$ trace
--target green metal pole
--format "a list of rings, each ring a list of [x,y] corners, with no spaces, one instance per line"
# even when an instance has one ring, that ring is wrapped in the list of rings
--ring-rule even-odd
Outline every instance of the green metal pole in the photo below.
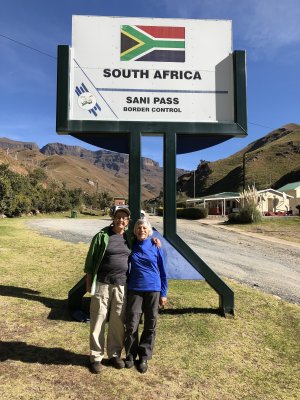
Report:
[[[163,217],[164,235],[168,238],[176,232],[176,134],[173,132],[167,132],[164,136],[164,200],[164,219]]]
[[[129,142],[130,140],[129,171],[129,202],[131,213],[131,222],[130,226],[132,227],[136,220],[140,218],[141,200],[141,133],[136,131],[130,133]]]

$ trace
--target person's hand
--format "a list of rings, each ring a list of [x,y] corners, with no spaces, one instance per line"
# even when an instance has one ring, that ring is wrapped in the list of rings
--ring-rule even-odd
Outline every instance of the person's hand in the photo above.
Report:
[[[161,242],[159,238],[155,237],[154,238],[153,236],[152,241],[158,249],[159,248],[161,247]]]
[[[159,303],[163,308],[167,303],[167,297],[160,297]]]
[[[92,278],[91,274],[87,274],[86,277],[86,290],[89,294],[91,292],[92,282]]]

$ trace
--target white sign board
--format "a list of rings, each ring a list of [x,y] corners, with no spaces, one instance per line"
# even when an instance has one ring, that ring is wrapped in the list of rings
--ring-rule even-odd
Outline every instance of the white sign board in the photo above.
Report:
[[[69,120],[117,121],[184,122],[234,122],[233,68],[232,61],[232,26],[229,20],[201,20],[82,16],[73,16],[72,25],[72,43],[70,58],[70,99]]]

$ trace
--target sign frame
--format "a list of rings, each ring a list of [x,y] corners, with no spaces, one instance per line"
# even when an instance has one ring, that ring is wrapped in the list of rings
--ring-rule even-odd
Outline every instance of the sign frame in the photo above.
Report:
[[[223,123],[221,122],[170,122],[130,121],[105,121],[73,120],[69,119],[69,97],[70,49],[68,45],[58,45],[57,92],[56,132],[60,134],[79,134],[83,133],[104,134],[129,134],[134,131],[138,131],[144,134],[161,134],[172,131],[184,135],[199,135],[220,136],[226,138],[247,136],[246,74],[246,54],[244,50],[233,51],[234,102],[234,122]]]

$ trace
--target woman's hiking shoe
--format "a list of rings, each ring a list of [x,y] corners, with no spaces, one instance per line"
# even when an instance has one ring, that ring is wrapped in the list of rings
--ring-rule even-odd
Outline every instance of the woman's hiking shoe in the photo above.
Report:
[[[125,368],[129,368],[128,369],[133,367],[134,365],[134,361],[133,357],[127,357],[125,361]]]
[[[92,373],[96,374],[100,374],[103,368],[103,367],[100,361],[97,361],[90,364],[90,369]]]
[[[137,368],[140,373],[146,373],[148,369],[148,365],[147,360],[141,360],[139,363]]]
[[[123,360],[119,357],[113,357],[109,359],[109,364],[113,366],[113,367],[117,369],[121,369],[125,367],[125,364]]]

